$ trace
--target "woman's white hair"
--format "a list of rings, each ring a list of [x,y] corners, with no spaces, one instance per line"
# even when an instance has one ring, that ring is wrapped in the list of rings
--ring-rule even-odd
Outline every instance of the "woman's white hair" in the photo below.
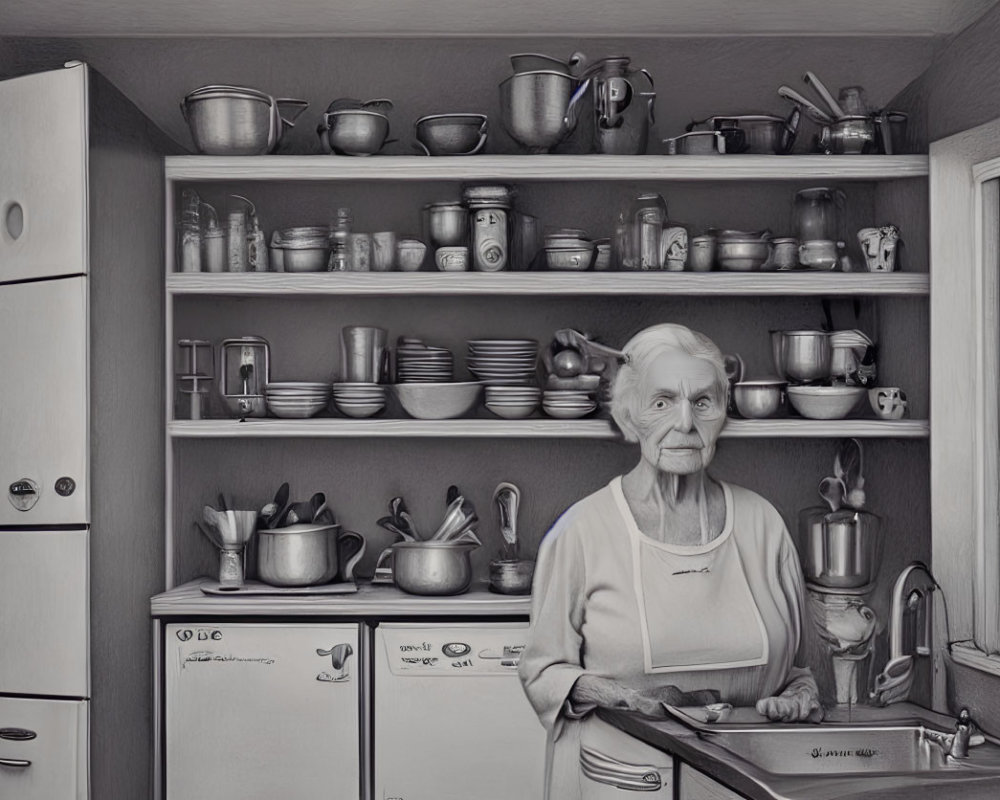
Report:
[[[705,335],[678,324],[665,323],[647,327],[633,336],[624,347],[625,362],[619,367],[612,386],[611,414],[627,441],[634,442],[638,440],[633,420],[640,385],[650,363],[663,353],[669,351],[678,351],[708,361],[715,369],[718,387],[723,397],[728,402],[729,385],[723,355],[717,345]]]

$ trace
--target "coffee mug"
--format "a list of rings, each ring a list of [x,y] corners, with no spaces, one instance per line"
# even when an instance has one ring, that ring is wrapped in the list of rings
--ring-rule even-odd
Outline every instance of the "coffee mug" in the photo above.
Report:
[[[905,393],[897,387],[876,387],[868,390],[870,404],[877,416],[883,419],[897,420],[902,418],[907,411],[908,405]]]

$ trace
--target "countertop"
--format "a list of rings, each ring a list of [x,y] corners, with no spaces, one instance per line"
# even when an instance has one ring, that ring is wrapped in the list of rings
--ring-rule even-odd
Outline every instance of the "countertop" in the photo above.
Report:
[[[430,617],[475,616],[528,618],[530,608],[530,596],[501,595],[490,591],[486,582],[476,583],[465,594],[437,597],[406,594],[393,585],[359,582],[357,592],[328,595],[271,595],[219,596],[204,594],[201,585],[214,583],[209,578],[202,578],[181,585],[151,598],[150,605],[152,617],[205,616],[273,616]]]
[[[751,800],[876,800],[932,797],[936,800],[968,800],[973,783],[978,797],[1000,797],[1000,779],[997,775],[949,774],[904,774],[869,776],[849,775],[791,776],[766,773],[709,741],[697,732],[672,719],[654,719],[630,712],[599,709],[597,714],[609,723],[657,748],[670,753]],[[930,712],[902,702],[886,708],[855,707],[849,720],[858,723],[905,719],[917,711],[925,718]],[[849,721],[844,713],[834,710],[827,713],[828,722]],[[939,717],[948,729],[954,724],[948,717]]]

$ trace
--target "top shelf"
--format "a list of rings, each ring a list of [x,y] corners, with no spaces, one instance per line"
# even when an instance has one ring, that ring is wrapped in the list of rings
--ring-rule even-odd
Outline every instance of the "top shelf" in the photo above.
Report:
[[[929,160],[927,155],[876,156],[771,155],[690,156],[536,155],[488,155],[437,157],[415,156],[374,156],[365,158],[327,155],[303,156],[174,156],[165,158],[165,174],[167,181],[342,181],[357,180],[398,181],[477,180],[615,181],[626,180],[657,181],[821,180],[888,180],[925,177],[929,174]]]

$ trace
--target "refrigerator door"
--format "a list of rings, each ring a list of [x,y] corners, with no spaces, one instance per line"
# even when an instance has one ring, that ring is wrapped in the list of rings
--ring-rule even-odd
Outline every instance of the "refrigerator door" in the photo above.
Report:
[[[374,797],[413,800],[510,800],[542,800],[544,786],[545,732],[524,693],[517,674],[517,663],[527,635],[527,623],[466,623],[460,624],[382,623],[374,631]]]
[[[0,697],[0,797],[21,800],[86,800],[88,794],[87,749],[88,705],[83,701],[48,700]]]
[[[218,625],[169,624],[165,628],[166,800],[276,798],[284,800],[353,799],[361,796],[359,633],[358,624],[233,624]]]
[[[89,593],[88,564],[89,530],[0,530],[0,567],[3,575],[0,588],[0,693],[40,695],[84,698],[89,696]]]
[[[0,141],[4,144],[0,154],[0,283],[53,276],[86,273],[88,260],[87,175],[87,67],[78,63],[72,67],[0,81]]]
[[[89,522],[88,449],[88,346],[87,277],[77,277],[0,286],[0,455],[0,526],[83,524]],[[127,494],[122,492],[122,502],[127,502]]]

